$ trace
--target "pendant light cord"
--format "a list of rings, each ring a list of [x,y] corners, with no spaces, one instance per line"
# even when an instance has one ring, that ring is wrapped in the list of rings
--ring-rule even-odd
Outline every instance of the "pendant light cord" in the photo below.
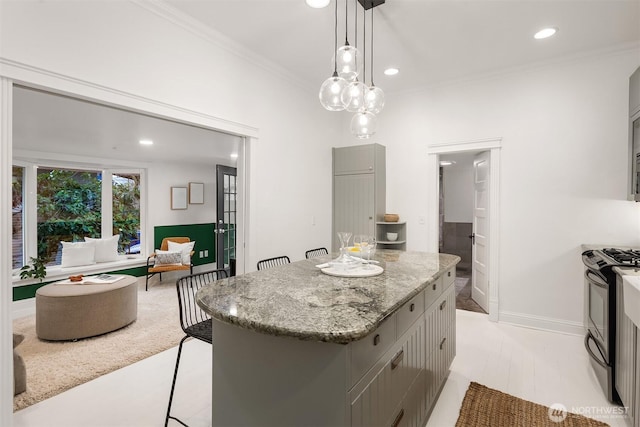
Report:
[[[337,76],[337,51],[338,23],[338,0],[335,0],[335,4],[334,25],[334,75]]]
[[[374,8],[372,8],[371,13],[371,61],[370,72],[371,88],[375,87],[373,76],[374,74]]]
[[[366,11],[363,6],[363,78],[362,82],[366,85]]]
[[[347,46],[349,45],[348,38],[348,0],[345,0],[345,45]]]

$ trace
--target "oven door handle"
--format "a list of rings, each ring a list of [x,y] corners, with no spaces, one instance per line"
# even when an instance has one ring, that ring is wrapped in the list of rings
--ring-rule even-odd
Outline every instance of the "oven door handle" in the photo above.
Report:
[[[588,282],[597,286],[604,289],[607,289],[606,280],[601,276],[597,273],[596,273],[591,270],[587,269],[584,274],[585,278]]]
[[[598,349],[599,350],[600,350],[599,346],[597,342],[594,338],[590,331],[586,334],[584,341],[584,344],[587,351],[592,359],[601,366],[606,369],[608,368],[607,364],[603,361],[601,360],[594,354],[589,345],[589,340],[592,340]]]

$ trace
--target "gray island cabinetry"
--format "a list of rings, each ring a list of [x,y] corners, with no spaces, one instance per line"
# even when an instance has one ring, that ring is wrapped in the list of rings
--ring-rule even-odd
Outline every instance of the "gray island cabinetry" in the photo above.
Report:
[[[443,384],[455,354],[455,266],[460,259],[453,255],[381,250],[374,257],[385,270],[381,275],[365,278],[344,278],[325,275],[314,265],[331,260],[331,257],[299,261],[283,266],[221,280],[206,286],[198,292],[198,304],[213,317],[213,363],[212,426],[423,426]]]

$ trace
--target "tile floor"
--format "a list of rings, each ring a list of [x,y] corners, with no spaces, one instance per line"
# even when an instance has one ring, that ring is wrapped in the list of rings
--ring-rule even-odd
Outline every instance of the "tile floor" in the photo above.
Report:
[[[548,406],[560,402],[571,410],[600,419],[615,427],[625,427],[625,420],[606,414],[610,407],[598,386],[582,344],[582,337],[552,333],[490,322],[485,314],[457,310],[457,356],[453,363],[449,377],[426,427],[445,427],[454,426],[462,400],[470,381],[475,381],[496,389]],[[174,348],[80,386],[14,414],[14,427],[103,427],[123,426],[130,427],[163,425],[171,378],[177,349]],[[200,342],[192,341],[185,344],[173,412],[191,427],[210,426],[211,366],[211,347]],[[178,426],[177,422],[170,422],[169,426]]]

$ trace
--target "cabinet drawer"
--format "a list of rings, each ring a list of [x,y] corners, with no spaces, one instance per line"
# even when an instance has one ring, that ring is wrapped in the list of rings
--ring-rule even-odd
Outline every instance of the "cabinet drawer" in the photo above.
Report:
[[[454,266],[448,270],[442,275],[443,281],[443,290],[449,288],[447,287],[454,283],[456,275],[456,271]]]
[[[390,386],[391,378],[390,380],[391,372],[390,364],[386,364],[383,368],[360,394],[351,398],[350,411],[351,427],[359,427],[382,426],[384,421],[390,418],[395,405],[392,398],[392,390]]]
[[[424,290],[425,298],[425,309],[428,309],[438,298],[441,294],[443,289],[443,278],[442,276],[437,279]]]
[[[401,307],[396,313],[397,319],[397,336],[401,337],[416,320],[421,316],[424,311],[425,298],[424,291],[415,296]]]
[[[351,343],[351,385],[353,386],[374,364],[383,354],[396,341],[396,316],[394,315],[387,319],[372,333],[360,340]]]

